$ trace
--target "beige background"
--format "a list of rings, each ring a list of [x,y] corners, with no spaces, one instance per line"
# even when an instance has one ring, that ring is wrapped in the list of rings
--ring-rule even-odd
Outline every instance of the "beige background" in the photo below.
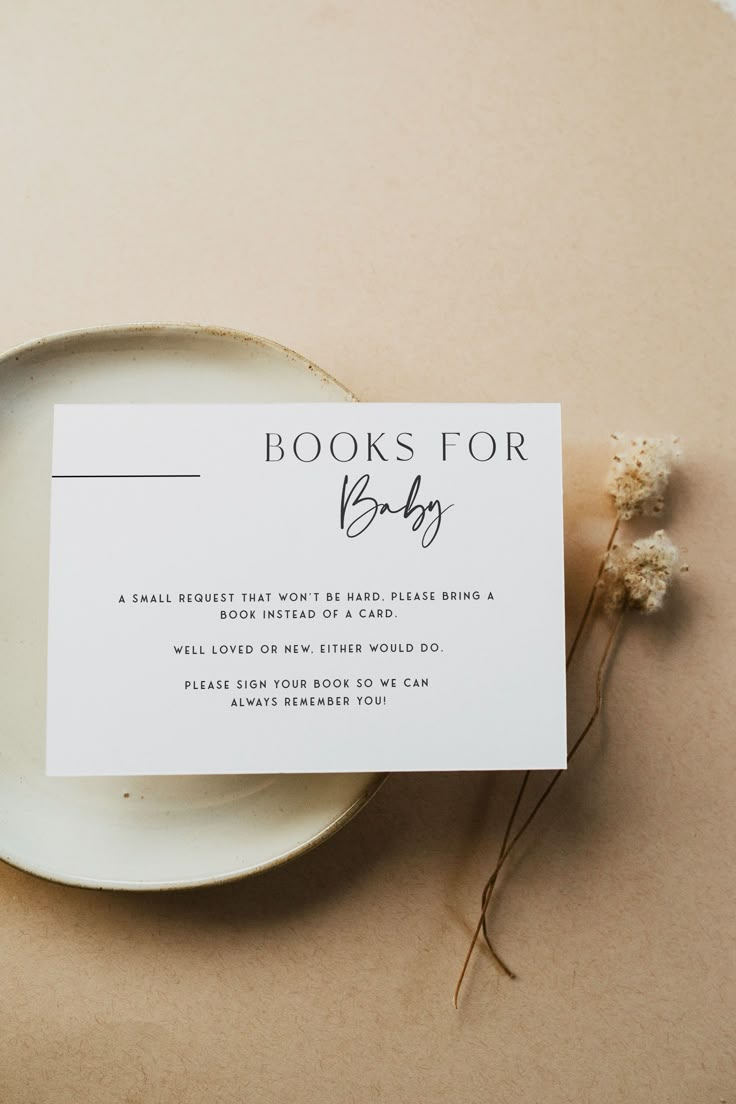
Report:
[[[736,1102],[733,877],[734,446],[733,435],[736,23],[707,0],[378,0],[36,2],[0,4],[2,347],[62,329],[148,319],[214,322],[258,332],[297,348],[369,400],[557,400],[564,402],[569,627],[579,614],[610,519],[602,486],[612,429],[681,433],[688,454],[666,524],[687,551],[691,572],[660,619],[631,621],[615,659],[605,720],[511,869],[497,900],[497,941],[521,977],[510,983],[479,955],[458,1013],[449,1000],[514,781],[502,776],[395,776],[352,825],[315,852],[265,877],[213,891],[136,898],[52,886],[10,868],[0,868],[1,1052],[2,1104],[89,1102],[313,1101]],[[592,693],[585,662],[570,677],[570,729],[580,726]],[[602,629],[586,649],[592,663]]]

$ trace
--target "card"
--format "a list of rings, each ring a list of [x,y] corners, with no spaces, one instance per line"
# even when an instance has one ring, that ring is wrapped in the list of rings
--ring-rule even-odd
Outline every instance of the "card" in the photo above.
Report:
[[[522,769],[562,768],[566,759],[560,410],[556,404],[329,404],[267,405],[68,405],[55,407],[52,476],[47,712],[47,773],[54,775],[104,775]]]

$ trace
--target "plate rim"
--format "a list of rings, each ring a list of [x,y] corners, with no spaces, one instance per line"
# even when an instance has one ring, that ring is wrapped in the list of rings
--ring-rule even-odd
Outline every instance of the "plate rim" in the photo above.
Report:
[[[350,401],[359,402],[358,398],[347,386],[306,356],[275,340],[244,330],[228,326],[220,326],[212,324],[165,321],[145,321],[119,324],[105,324],[59,331],[15,345],[0,353],[0,366],[11,360],[16,361],[47,346],[60,345],[77,340],[84,341],[96,337],[102,338],[129,337],[139,334],[144,336],[157,334],[174,336],[177,332],[194,338],[200,334],[260,345],[277,350],[302,364],[320,378],[336,386],[348,396]]]
[[[175,882],[140,882],[106,881],[99,879],[56,875],[34,865],[24,865],[4,855],[0,853],[0,861],[11,868],[36,877],[53,884],[93,891],[109,891],[115,893],[157,893],[178,892],[226,885],[265,873],[310,852],[333,836],[359,813],[372,799],[388,778],[388,771],[380,774],[372,774],[370,782],[352,803],[317,833],[308,839],[262,863],[252,866],[209,877],[183,879]]]
[[[208,877],[189,878],[174,882],[123,882],[56,874],[34,864],[20,863],[6,854],[4,844],[0,841],[0,861],[13,868],[40,878],[50,883],[91,890],[121,892],[174,892],[223,885],[242,880],[275,868],[311,851],[335,834],[367,805],[388,778],[388,772],[367,772],[371,778],[352,803],[316,833],[295,846],[259,864]],[[107,339],[155,336],[174,336],[178,334],[192,338],[200,334],[263,346],[281,353],[303,365],[320,379],[334,385],[346,395],[347,401],[358,402],[358,398],[347,386],[302,354],[275,340],[233,327],[208,324],[164,321],[147,321],[118,324],[107,324],[59,331],[15,345],[0,353],[0,368],[43,350],[98,338]]]

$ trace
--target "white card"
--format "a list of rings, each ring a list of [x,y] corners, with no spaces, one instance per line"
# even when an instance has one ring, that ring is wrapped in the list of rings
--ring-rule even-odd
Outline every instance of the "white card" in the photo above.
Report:
[[[81,775],[506,769],[563,767],[566,759],[560,411],[556,404],[298,404],[289,405],[72,405],[55,407],[52,489],[46,768],[52,775]]]

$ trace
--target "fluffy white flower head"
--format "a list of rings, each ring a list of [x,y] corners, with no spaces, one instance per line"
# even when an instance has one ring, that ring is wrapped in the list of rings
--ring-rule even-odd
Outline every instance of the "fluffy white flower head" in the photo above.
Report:
[[[682,455],[676,438],[629,438],[622,434],[613,434],[617,450],[612,462],[607,481],[607,489],[613,498],[619,516],[623,521],[639,515],[655,516],[661,514],[664,504],[664,496],[674,462]]]
[[[607,555],[600,583],[608,610],[620,610],[624,605],[651,614],[661,608],[670,583],[679,566],[680,559],[678,550],[663,530],[659,530],[650,537],[638,540],[627,546],[615,546]]]

